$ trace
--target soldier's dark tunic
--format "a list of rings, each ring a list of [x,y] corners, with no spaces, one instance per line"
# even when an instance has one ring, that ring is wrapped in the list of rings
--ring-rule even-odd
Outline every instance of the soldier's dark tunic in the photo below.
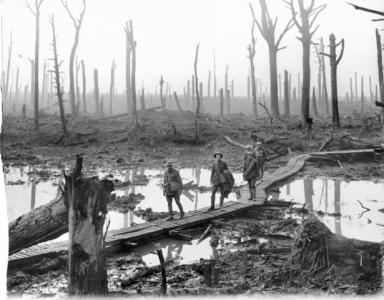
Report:
[[[213,186],[213,188],[211,198],[211,209],[214,209],[215,197],[216,192],[220,189],[220,206],[224,205],[223,204],[225,193],[225,182],[221,182],[220,178],[224,178],[225,179],[224,171],[229,169],[228,168],[228,164],[221,160],[218,160],[213,163],[211,171],[211,175],[210,180]]]
[[[256,158],[256,155],[251,151],[249,151],[245,153],[244,158],[243,175],[248,184],[250,193],[250,198],[248,199],[254,199],[255,195],[255,185],[257,178],[259,174],[258,166]]]
[[[164,176],[164,193],[166,197],[168,204],[168,208],[171,218],[173,215],[172,202],[172,198],[174,198],[177,205],[182,215],[184,214],[182,204],[181,206],[180,199],[180,192],[182,188],[182,181],[180,175],[178,171],[172,168],[173,169],[167,170],[165,171]]]

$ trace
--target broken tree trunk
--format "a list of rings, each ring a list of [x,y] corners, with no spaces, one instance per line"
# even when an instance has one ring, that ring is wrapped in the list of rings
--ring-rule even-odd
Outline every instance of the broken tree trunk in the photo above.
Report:
[[[73,23],[75,28],[75,38],[74,43],[71,50],[70,57],[69,68],[70,90],[70,96],[71,110],[72,116],[77,117],[77,112],[75,100],[75,92],[74,71],[74,63],[77,47],[78,47],[80,31],[83,20],[84,15],[86,8],[86,1],[84,0],[82,2],[83,5],[82,10],[79,17],[76,19],[73,15],[68,6],[68,3],[63,0],[61,0],[61,2],[65,8]]]
[[[116,65],[114,60],[112,61],[111,70],[111,78],[110,85],[109,102],[109,115],[112,116],[113,106],[113,101],[115,86],[115,73]]]
[[[9,256],[25,248],[47,241],[57,238],[68,231],[68,225],[67,221],[68,217],[68,211],[62,195],[58,194],[56,198],[47,204],[39,207],[32,211],[19,217],[15,220],[9,223],[8,227],[9,229]]]
[[[226,103],[227,104],[226,106],[227,110],[227,114],[230,114],[230,102],[228,90],[228,65],[226,66],[225,79],[225,87],[224,87]]]
[[[87,110],[86,95],[86,82],[85,65],[84,60],[81,60],[82,74],[82,92],[83,106],[83,110],[85,114],[87,114]]]
[[[144,87],[143,86],[141,93],[140,99],[141,107],[141,111],[145,111],[146,110],[145,99]]]
[[[178,99],[177,93],[175,91],[173,94],[177,107],[180,112],[181,112],[183,111],[181,107],[180,103]]]
[[[99,94],[98,77],[98,70],[96,69],[94,69],[94,90],[95,104],[95,108],[96,114],[99,118],[100,117],[101,110],[100,112]]]
[[[59,106],[59,110],[61,122],[62,127],[64,135],[68,137],[68,133],[66,123],[64,108],[64,104],[63,95],[64,93],[61,86],[60,77],[60,72],[59,68],[60,64],[58,61],[57,46],[55,30],[55,26],[53,14],[50,18],[50,21],[52,29],[53,43],[52,41],[53,50],[54,58],[53,56],[54,65],[55,83],[56,89],[56,93],[58,100]]]
[[[82,156],[77,156],[76,161],[76,165],[70,176],[64,173],[65,181],[64,196],[68,205],[68,224],[69,238],[68,261],[68,271],[69,275],[68,284],[68,295],[104,295],[108,292],[105,250],[105,243],[104,224],[107,211],[107,203],[110,199],[110,194],[114,188],[111,182],[100,181],[96,178],[84,178],[81,176],[82,170]]]
[[[361,112],[363,115],[364,111],[364,104],[365,100],[364,87],[364,78],[362,75],[361,80]]]
[[[224,113],[224,99],[223,88],[221,88],[219,92],[220,98],[220,117],[223,117]]]
[[[313,87],[312,98],[312,103],[314,117],[315,116],[317,117],[318,115],[316,99],[315,87]]]
[[[131,85],[131,57],[133,42],[133,37],[132,22],[130,19],[130,23],[126,22],[124,29],[126,37],[126,90],[126,105],[127,113],[131,111],[132,100],[131,97],[132,97],[131,92],[132,92]]]
[[[163,87],[164,83],[163,76],[161,76],[159,84],[160,84],[160,96],[162,111],[165,112],[166,110],[166,104],[163,93]]]
[[[210,98],[210,94],[211,82],[211,70],[209,70],[208,80],[207,89],[207,98]]]
[[[331,53],[327,54],[323,52],[321,54],[330,57],[331,77],[332,99],[332,126],[339,128],[340,124],[338,104],[337,85],[337,68],[343,56],[344,50],[344,38],[338,43],[336,45],[336,39],[334,34],[331,34],[329,38],[330,40],[330,52]],[[341,50],[339,55],[337,58],[336,49],[341,44]]]
[[[285,116],[288,117],[290,116],[289,96],[288,89],[288,72],[286,69],[284,72],[284,102],[285,112]]]
[[[381,36],[379,33],[378,29],[377,28],[375,32],[376,34],[377,52],[378,72],[379,80],[380,102],[384,104],[384,83],[383,68],[382,55],[382,51]],[[381,114],[381,120],[383,124],[384,122],[384,109],[382,109]]]
[[[132,51],[132,64],[131,77],[132,83],[131,81],[132,95],[132,112],[134,119],[134,125],[136,128],[140,126],[139,125],[137,110],[136,90],[136,42],[136,41],[133,42]],[[132,29],[132,24],[131,26],[131,31]]]
[[[255,46],[256,40],[254,34],[254,22],[252,22],[251,35],[251,42],[248,46],[248,57],[250,61],[250,81],[248,78],[248,88],[250,83],[252,96],[252,100],[253,116],[256,117],[258,116],[256,89],[255,69],[254,66],[254,59],[256,51],[255,50]],[[248,99],[249,97],[249,87],[248,89]]]
[[[199,83],[197,73],[197,67],[199,48],[199,43],[196,47],[195,55],[194,68],[195,85],[196,101],[196,117],[199,117],[200,113],[200,107],[201,103],[199,89]]]

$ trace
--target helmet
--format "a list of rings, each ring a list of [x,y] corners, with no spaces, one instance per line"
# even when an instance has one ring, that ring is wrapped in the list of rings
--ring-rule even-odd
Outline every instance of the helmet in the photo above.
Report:
[[[170,161],[168,161],[166,165],[167,166],[173,166],[172,162]]]
[[[215,159],[217,155],[220,155],[221,158],[223,158],[223,154],[220,152],[215,152],[213,155],[213,156]]]
[[[255,144],[257,145],[261,145],[263,144],[259,141]]]
[[[245,149],[252,149],[252,145],[247,145],[246,144]]]

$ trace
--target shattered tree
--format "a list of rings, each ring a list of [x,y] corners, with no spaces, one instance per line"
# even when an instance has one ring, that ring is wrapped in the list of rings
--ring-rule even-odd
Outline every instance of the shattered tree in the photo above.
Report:
[[[75,96],[75,90],[74,67],[74,63],[77,47],[78,47],[80,32],[86,8],[86,1],[84,0],[82,1],[83,7],[78,19],[75,18],[69,8],[67,1],[60,0],[62,4],[66,10],[73,23],[75,30],[75,38],[74,43],[71,50],[70,57],[69,68],[70,90],[69,89],[70,98],[71,110],[72,116],[77,117],[76,101]]]
[[[260,0],[261,14],[261,25],[257,19],[256,19],[252,5],[250,3],[250,7],[254,21],[257,25],[261,34],[267,43],[269,48],[270,81],[270,86],[271,108],[272,113],[274,117],[279,117],[280,113],[279,112],[278,89],[277,66],[277,51],[287,48],[285,47],[280,47],[280,43],[284,36],[294,24],[292,19],[287,23],[284,29],[276,41],[275,34],[278,17],[273,21],[269,14],[268,8],[265,0]]]
[[[105,243],[104,224],[107,211],[107,203],[113,188],[113,183],[105,181],[100,181],[96,178],[84,178],[81,176],[82,172],[82,157],[77,155],[76,162],[76,166],[70,175],[64,174],[65,180],[64,195],[68,209],[68,224],[69,238],[68,261],[69,280],[68,281],[68,295],[106,295],[108,292],[108,286],[105,251]]]
[[[254,34],[254,26],[255,22],[253,20],[251,30],[251,42],[248,46],[248,56],[250,63],[250,79],[249,81],[248,79],[248,84],[250,80],[251,93],[252,95],[252,103],[253,113],[254,117],[257,117],[258,113],[257,107],[256,88],[255,70],[254,65],[254,58],[256,53],[255,48],[255,44],[256,42]],[[249,89],[248,90],[248,95],[249,93]],[[249,87],[249,83],[248,86]]]

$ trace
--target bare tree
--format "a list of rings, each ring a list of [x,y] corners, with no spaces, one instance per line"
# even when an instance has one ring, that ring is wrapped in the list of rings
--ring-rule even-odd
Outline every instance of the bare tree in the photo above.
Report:
[[[164,81],[163,76],[161,76],[159,84],[160,84],[160,96],[162,111],[165,112],[166,110],[166,104],[163,93],[163,89]]]
[[[337,67],[341,60],[343,56],[344,51],[344,47],[345,43],[343,38],[339,43],[336,44],[336,39],[334,34],[331,34],[329,38],[330,40],[330,54],[322,53],[321,54],[330,57],[331,76],[332,104],[332,125],[338,128],[340,127],[339,113],[338,106],[337,83]],[[341,44],[341,50],[339,55],[337,58],[336,49]]]
[[[377,52],[378,73],[379,81],[380,101],[383,105],[384,103],[384,83],[383,68],[382,49],[381,36],[377,28],[375,32],[376,36]],[[384,122],[384,108],[382,108],[381,115],[381,120],[383,124]]]
[[[210,98],[211,80],[211,70],[209,70],[208,80],[207,89],[207,98]]]
[[[293,25],[293,21],[292,19],[288,22],[278,38],[276,39],[275,35],[278,18],[276,17],[274,21],[272,19],[269,14],[268,8],[265,0],[259,0],[261,9],[261,25],[258,21],[255,16],[252,5],[250,3],[250,7],[253,17],[254,21],[257,25],[261,34],[267,43],[269,48],[270,79],[271,108],[272,113],[275,117],[279,117],[278,89],[277,66],[277,51],[287,48],[285,47],[280,47],[280,44],[284,36]]]
[[[74,68],[74,63],[77,47],[78,47],[80,32],[86,8],[86,1],[82,0],[83,7],[77,20],[70,10],[67,1],[60,0],[62,4],[66,10],[73,23],[75,30],[75,38],[74,43],[71,50],[70,57],[69,68],[70,90],[69,89],[70,96],[71,110],[72,116],[77,117],[77,113],[75,97],[75,91]]]
[[[214,68],[213,72],[214,74],[213,73],[214,79],[214,98],[218,97],[217,96],[217,85],[216,70],[216,60],[215,51],[213,51]]]
[[[137,44],[135,40],[132,47],[132,70],[131,77],[132,83],[131,81],[132,93],[132,112],[134,119],[134,124],[136,128],[139,126],[137,110],[136,91],[136,44]],[[132,30],[132,25],[131,28]]]
[[[83,110],[85,114],[87,114],[87,110],[86,95],[86,80],[85,65],[84,60],[81,60],[82,74],[82,90],[83,106]]]
[[[110,85],[109,102],[109,113],[111,117],[112,115],[112,104],[114,95],[115,83],[115,73],[116,65],[114,60],[112,61],[111,70],[111,78]]]
[[[52,29],[52,43],[54,68],[53,73],[54,71],[55,78],[54,76],[55,81],[56,93],[58,99],[60,116],[63,132],[65,136],[68,136],[68,133],[66,125],[64,106],[63,101],[64,103],[63,96],[64,92],[63,92],[60,81],[60,72],[59,68],[62,63],[62,61],[58,62],[57,46],[57,42],[55,30],[55,23],[53,14],[52,14],[49,19]]]
[[[40,37],[40,12],[41,6],[44,0],[34,0],[34,9],[30,6],[28,2],[26,2],[27,7],[32,13],[35,17],[35,60],[34,62],[35,66],[34,73],[35,71],[34,78],[34,130],[37,131],[39,130],[39,47],[40,41],[39,43]]]
[[[3,96],[4,106],[6,108],[7,101],[9,90],[9,84],[10,72],[10,68],[12,56],[12,51],[13,43],[12,32],[10,35],[10,43],[8,51],[7,71],[6,77],[5,88]]]
[[[289,82],[288,76],[288,72],[286,69],[284,72],[284,102],[285,112],[285,116],[288,117],[290,116],[290,110],[289,99],[289,95],[288,84],[289,86],[288,80]]]
[[[126,95],[127,113],[130,112],[131,108],[132,95],[131,82],[131,57],[132,49],[134,42],[133,36],[132,19],[128,22],[130,23],[126,22],[124,29],[126,37]]]
[[[197,67],[199,48],[199,43],[196,47],[194,65],[194,74],[195,84],[196,102],[196,116],[199,117],[200,113],[200,107],[201,103],[200,102],[199,83],[197,73]]]
[[[256,40],[254,34],[254,26],[255,22],[253,20],[251,30],[251,42],[248,46],[248,57],[250,61],[250,82],[252,97],[252,101],[253,113],[254,117],[257,117],[258,113],[257,107],[256,88],[255,70],[254,65],[254,59],[256,51],[255,50],[255,46]]]
[[[317,18],[321,12],[325,9],[326,5],[321,5],[315,8],[315,0],[311,0],[310,5],[306,8],[304,5],[304,0],[297,0],[301,19],[301,25],[297,18],[297,12],[294,4],[294,0],[286,1],[286,2],[290,10],[295,24],[299,30],[301,34],[300,42],[302,42],[303,52],[303,79],[302,94],[301,96],[302,100],[301,111],[302,117],[302,121],[306,122],[309,116],[310,91],[311,87],[310,82],[310,47],[312,42],[312,38],[315,33],[319,27],[319,25],[312,29]]]

